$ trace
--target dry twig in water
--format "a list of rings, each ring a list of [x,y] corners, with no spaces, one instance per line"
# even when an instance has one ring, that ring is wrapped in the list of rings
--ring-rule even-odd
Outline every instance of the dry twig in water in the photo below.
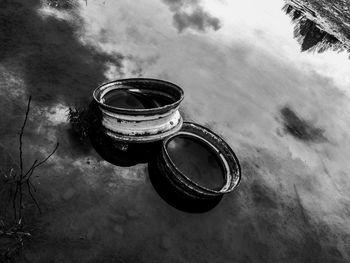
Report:
[[[33,200],[39,211],[41,214],[41,210],[39,205],[33,194],[32,187],[35,192],[35,189],[30,180],[36,168],[44,164],[56,151],[59,145],[58,142],[50,154],[41,161],[35,160],[31,166],[28,171],[24,172],[23,165],[23,136],[28,117],[30,109],[31,97],[30,95],[28,102],[24,121],[21,130],[19,138],[19,151],[20,171],[19,175],[15,175],[15,185],[16,183],[15,193],[13,197],[13,206],[15,218],[17,218],[17,213],[20,221],[22,219],[23,201],[23,189],[24,185],[27,186],[27,189],[32,200]],[[18,203],[18,207],[17,209],[16,203]],[[18,214],[17,212],[18,209]]]
[[[31,97],[29,97],[25,115],[25,118],[19,134],[19,158],[20,168],[18,173],[12,168],[9,175],[4,175],[5,182],[11,185],[14,184],[15,188],[13,196],[12,195],[13,192],[10,189],[10,194],[12,197],[12,205],[14,213],[14,222],[6,223],[0,217],[0,239],[9,244],[4,247],[0,247],[0,261],[3,259],[11,262],[13,255],[23,246],[24,238],[31,236],[31,235],[25,228],[23,222],[23,209],[25,208],[23,204],[24,190],[26,186],[30,197],[41,214],[41,209],[36,199],[33,194],[36,190],[30,180],[36,168],[40,167],[42,165],[57,151],[59,144],[57,143],[51,153],[41,160],[35,160],[27,171],[24,170],[23,163],[23,137],[30,109]]]

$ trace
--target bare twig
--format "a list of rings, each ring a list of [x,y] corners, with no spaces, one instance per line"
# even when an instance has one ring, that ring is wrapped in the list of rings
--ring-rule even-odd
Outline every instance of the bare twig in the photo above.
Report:
[[[22,217],[22,211],[23,193],[22,189],[23,171],[23,137],[24,131],[27,121],[30,108],[31,98],[31,96],[30,96],[27,104],[27,108],[26,110],[25,117],[20,133],[19,140],[20,146],[19,144],[20,169],[19,180],[16,185],[16,195],[18,192],[19,194],[19,208],[18,213],[20,220]],[[16,198],[17,196],[15,195],[14,199],[14,203],[16,202]],[[17,214],[15,210],[15,219]]]
[[[33,195],[32,190],[31,192],[31,187],[30,182],[28,179],[26,182],[27,188],[31,198],[34,202],[39,211],[40,215],[42,213],[41,209],[37,201]]]
[[[22,180],[23,174],[23,157],[22,144],[23,146],[22,140],[24,132],[24,131],[28,117],[29,111],[30,109],[31,97],[30,95],[28,102],[26,111],[25,116],[25,117],[21,130],[19,138],[20,146],[19,144],[20,164],[20,177]]]
[[[27,173],[26,176],[24,178],[27,180],[25,181],[29,181],[30,177],[31,177],[35,169],[35,166],[38,161],[36,159],[33,163],[32,168],[29,170],[30,172],[27,177]]]
[[[38,191],[36,189],[36,188],[30,180],[28,180],[28,181],[34,192]]]
[[[20,181],[18,184],[19,190],[18,188],[19,196],[19,209],[18,211],[20,221],[22,218],[22,214],[23,204],[22,206],[23,200],[23,195],[22,184]]]
[[[37,164],[37,160],[35,160],[31,167],[26,173],[23,177],[24,178],[26,178],[26,176],[36,169],[34,168],[36,168],[43,164],[55,153],[59,146],[59,143],[56,143],[56,145],[52,152],[45,158],[41,161],[38,163]],[[28,176],[27,178],[28,180],[30,176]]]
[[[23,177],[26,178],[29,173],[33,170],[34,170],[34,166],[36,165],[38,160],[35,160],[32,165],[28,170]]]
[[[12,199],[12,206],[14,213],[14,222],[7,222],[5,225],[4,220],[0,219],[0,237],[10,238],[13,242],[12,244],[4,249],[0,246],[0,262],[4,258],[7,260],[11,260],[12,256],[20,249],[22,248],[26,237],[30,236],[30,233],[24,231],[23,220],[23,211],[24,207],[23,203],[25,196],[24,191],[26,187],[30,197],[41,214],[41,209],[33,193],[37,191],[31,181],[31,178],[36,168],[37,168],[47,162],[52,155],[57,151],[59,144],[57,143],[52,151],[44,158],[41,161],[35,160],[26,172],[24,170],[23,145],[23,137],[29,114],[31,101],[31,95],[28,100],[24,121],[19,134],[19,156],[20,170],[18,173],[12,168],[9,173],[4,175],[4,182],[10,185],[8,190],[9,194]]]
[[[14,217],[17,218],[17,213],[16,204],[18,189],[18,182],[16,182],[16,186],[15,191],[13,198],[13,205],[14,213]]]
[[[27,186],[28,191],[31,198],[34,202],[39,211],[40,215],[41,213],[41,209],[31,190],[31,186],[30,177],[31,177],[33,173],[35,168],[35,163],[36,165],[37,161],[36,159],[32,166],[33,168],[25,181],[25,182]],[[55,149],[57,149],[56,147]]]
[[[33,194],[32,187],[35,193],[36,189],[30,180],[36,168],[37,168],[47,162],[50,157],[57,151],[59,144],[57,143],[51,153],[41,161],[35,160],[29,169],[24,173],[23,170],[23,136],[28,117],[30,109],[31,97],[30,95],[28,102],[24,121],[21,129],[19,141],[20,141],[19,152],[20,150],[20,172],[19,177],[15,178],[16,185],[15,194],[13,198],[13,205],[15,218],[17,218],[17,213],[20,220],[22,218],[23,200],[23,184],[26,184],[29,194],[39,211],[41,214],[41,210],[39,205]],[[17,201],[19,207],[17,207]]]

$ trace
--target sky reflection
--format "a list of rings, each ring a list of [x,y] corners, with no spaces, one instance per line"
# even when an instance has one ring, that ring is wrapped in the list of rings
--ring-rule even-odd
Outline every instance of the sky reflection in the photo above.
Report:
[[[171,12],[162,2],[131,3],[124,1],[102,3],[95,0],[81,11],[86,23],[85,39],[88,43],[101,48],[106,52],[119,51],[123,54],[127,54],[124,63],[123,74],[116,73],[114,77],[128,77],[136,75],[164,78],[179,84],[184,88],[186,96],[183,107],[188,115],[197,122],[205,123],[228,139],[232,146],[243,159],[247,157],[252,162],[258,162],[259,158],[251,160],[250,147],[266,149],[272,157],[266,158],[268,173],[259,174],[264,178],[264,184],[275,189],[277,180],[283,187],[279,197],[294,193],[293,184],[298,186],[300,195],[305,207],[317,218],[327,221],[332,225],[344,222],[344,233],[350,231],[346,226],[350,220],[345,217],[334,219],[331,215],[344,209],[342,203],[349,199],[350,181],[347,175],[350,171],[350,167],[348,163],[350,142],[348,133],[350,122],[345,112],[349,112],[349,90],[350,78],[348,72],[350,61],[346,53],[338,54],[330,51],[322,54],[301,53],[299,45],[292,35],[293,27],[288,16],[281,11],[284,1],[274,1],[264,2],[252,1],[194,1],[213,16],[220,19],[220,29],[204,31],[191,27],[179,32],[173,24]],[[286,107],[290,108],[301,118],[324,132],[323,136],[328,140],[321,143],[303,142],[288,132],[283,125],[283,111]],[[301,178],[291,176],[298,169],[308,184],[300,183]],[[282,166],[274,167],[269,164],[270,158],[280,161]],[[243,176],[256,176],[256,174],[245,174],[243,168]],[[279,172],[290,178],[280,178]]]
[[[39,1],[32,0],[22,5],[35,19],[26,13],[13,26],[14,32],[29,34],[28,39],[17,33],[14,38],[19,44],[10,50],[13,57],[1,52],[0,93],[2,100],[0,110],[4,116],[0,123],[1,147],[8,148],[15,157],[17,139],[16,135],[22,122],[27,95],[33,95],[33,105],[26,134],[26,154],[28,164],[37,153],[44,155],[56,141],[60,141],[60,148],[45,171],[46,176],[37,178],[36,183],[47,186],[41,188],[42,194],[57,202],[66,202],[72,198],[79,208],[60,206],[46,217],[65,215],[63,220],[72,220],[70,227],[63,222],[51,222],[53,240],[60,240],[76,233],[70,230],[71,225],[78,224],[81,211],[100,232],[100,238],[110,244],[117,243],[110,234],[109,212],[119,205],[124,208],[130,205],[144,215],[144,221],[125,228],[129,234],[125,242],[118,245],[131,252],[146,247],[141,253],[146,258],[153,259],[150,254],[163,255],[145,239],[168,232],[175,245],[172,259],[185,262],[197,251],[198,262],[215,262],[219,250],[226,259],[276,262],[286,260],[289,252],[305,259],[310,248],[322,246],[322,253],[316,249],[320,260],[333,260],[327,249],[334,248],[346,259],[350,259],[350,206],[350,163],[350,118],[349,88],[350,80],[348,54],[328,52],[320,54],[301,53],[299,45],[292,35],[293,27],[288,16],[281,11],[284,1],[173,0],[160,1],[95,0],[83,1],[79,8],[67,11],[39,5]],[[80,146],[69,137],[69,125],[66,119],[67,108],[77,103],[89,103],[93,89],[103,81],[138,76],[159,78],[171,81],[181,86],[186,93],[182,108],[188,118],[211,128],[225,138],[237,154],[243,166],[242,184],[237,192],[228,196],[216,210],[198,219],[169,209],[165,204],[159,203],[156,195],[148,183],[144,165],[128,168],[116,167],[102,160],[92,148]],[[321,131],[322,140],[302,140],[287,128],[299,126],[309,131],[308,136],[316,136],[314,131]],[[101,225],[96,225],[96,216],[100,219]],[[199,242],[203,247],[190,247]],[[183,17],[176,23],[176,14]],[[83,230],[76,226],[77,235]],[[287,122],[285,108],[289,110]],[[200,10],[191,18],[194,10]],[[62,233],[56,230],[63,226]]]

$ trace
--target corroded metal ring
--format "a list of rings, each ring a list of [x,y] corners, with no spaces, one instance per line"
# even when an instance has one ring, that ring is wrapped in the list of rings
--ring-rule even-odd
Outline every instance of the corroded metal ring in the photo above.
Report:
[[[161,152],[158,156],[157,161],[157,166],[159,170],[176,189],[186,195],[191,196],[195,199],[212,199],[232,191],[239,185],[241,178],[241,168],[237,157],[228,144],[219,136],[203,126],[193,123],[185,122],[182,127],[181,131],[169,137],[164,140]],[[225,182],[220,189],[216,190],[207,188],[193,181],[180,171],[172,161],[167,151],[167,143],[177,136],[181,136],[183,135],[191,137],[204,143],[215,152],[218,157],[219,158],[224,169]]]
[[[130,79],[123,79],[110,82],[104,84],[95,89],[93,96],[95,100],[99,105],[102,112],[102,124],[106,130],[106,134],[116,140],[133,143],[139,143],[151,142],[161,140],[177,132],[181,129],[183,121],[178,109],[180,104],[184,97],[184,93],[182,89],[175,84],[165,81],[155,79],[143,78],[132,78]],[[104,97],[111,92],[120,89],[127,87],[131,90],[144,92],[150,95],[152,99],[152,94],[155,96],[164,96],[169,102],[164,105],[160,105],[153,107],[141,109],[137,108],[125,108],[108,105],[104,102]]]

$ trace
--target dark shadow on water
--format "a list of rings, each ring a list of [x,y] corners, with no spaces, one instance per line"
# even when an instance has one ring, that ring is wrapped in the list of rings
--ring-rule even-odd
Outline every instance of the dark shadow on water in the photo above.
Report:
[[[119,70],[123,57],[119,54],[108,54],[91,46],[83,44],[80,39],[85,24],[79,13],[79,5],[82,1],[70,0],[0,0],[0,61],[10,61],[7,66],[15,65],[15,71],[20,70],[25,85],[26,93],[31,94],[37,103],[41,105],[52,105],[62,100],[70,104],[76,102],[88,103],[92,89],[105,80],[104,72],[107,68],[106,63],[113,63]],[[52,8],[67,11],[71,19],[59,19],[51,15],[42,15],[38,11],[42,6],[45,2]]]
[[[151,145],[144,145],[128,144],[114,142],[106,135],[98,132],[90,135],[90,140],[92,145],[98,154],[105,160],[115,165],[119,166],[128,167],[141,163],[148,163],[150,156],[152,156],[155,148],[157,148],[157,144]]]
[[[218,205],[222,198],[222,195],[215,198],[207,199],[197,199],[193,197],[188,195],[174,186],[174,185],[170,183],[166,176],[165,176],[158,171],[156,163],[157,161],[155,157],[148,163],[149,177],[152,184],[154,188],[163,200],[173,207],[179,210],[190,213],[203,213],[208,211],[212,209]]]
[[[92,147],[88,140],[82,140],[78,135],[75,130],[71,127],[71,128],[67,130],[66,134],[65,134],[67,137],[70,149],[72,149],[74,152],[75,153],[79,155],[88,155]]]
[[[310,142],[317,143],[326,142],[327,138],[324,135],[325,130],[314,126],[313,123],[300,117],[289,107],[285,105],[280,111],[283,121],[285,131],[297,139],[306,142]]]
[[[88,136],[90,140],[91,144],[98,154],[106,161],[118,166],[129,167],[141,163],[147,163],[156,153],[160,148],[160,143],[138,143],[130,144],[115,141],[106,134],[104,129],[101,123],[101,113],[96,102],[92,101],[89,106],[88,113],[87,117],[89,121]]]
[[[223,196],[207,199],[196,198],[180,190],[169,181],[168,177],[159,171],[156,164],[158,155],[161,151],[162,142],[131,144],[127,144],[122,142],[118,142],[114,140],[106,134],[101,122],[102,115],[98,105],[95,101],[92,101],[87,109],[75,109],[73,115],[69,116],[72,127],[72,138],[74,137],[75,143],[90,144],[101,157],[108,162],[117,166],[128,167],[141,163],[148,163],[150,180],[156,191],[168,204],[182,211],[193,213],[202,213],[213,209],[221,200]]]

